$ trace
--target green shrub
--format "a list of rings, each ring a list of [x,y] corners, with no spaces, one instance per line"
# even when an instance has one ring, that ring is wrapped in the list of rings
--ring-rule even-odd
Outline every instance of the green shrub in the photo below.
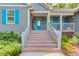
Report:
[[[65,35],[63,35],[62,38],[62,48],[63,48],[65,52],[74,53],[75,52],[75,48],[76,47],[72,46],[73,40],[72,42],[72,38],[69,38]]]
[[[0,40],[11,41],[11,42],[14,41],[18,41],[16,42],[21,43],[21,36],[19,34],[15,33],[12,31],[7,33],[4,32],[0,32]]]
[[[71,43],[69,44],[73,43],[72,39],[67,37],[68,36],[64,35],[62,37],[62,45],[65,43]]]
[[[9,54],[3,49],[1,49],[0,52],[0,56],[10,56],[10,54]]]
[[[73,43],[76,43],[77,44],[79,39],[75,36],[73,36],[72,39]]]
[[[21,51],[21,44],[14,42],[9,42],[9,44],[8,44],[2,49],[0,49],[0,56],[14,56],[18,55]]]
[[[0,56],[14,56],[18,55],[21,51],[21,47],[22,49],[21,44],[21,36],[19,34],[15,33],[13,31],[9,32],[5,33],[7,32],[0,32]]]
[[[74,53],[75,51],[75,47],[73,46],[69,43],[65,43],[63,46],[64,51],[71,53]]]
[[[79,32],[75,33],[74,36],[76,36],[78,40],[77,39],[79,45]]]

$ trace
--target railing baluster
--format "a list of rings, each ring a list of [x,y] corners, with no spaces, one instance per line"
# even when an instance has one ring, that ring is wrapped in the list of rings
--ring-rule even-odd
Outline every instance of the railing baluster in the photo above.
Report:
[[[48,27],[49,29],[48,30],[52,35],[55,40],[56,40],[57,44],[58,47],[61,52],[61,42],[62,32],[61,31],[57,31],[50,23],[48,23]]]
[[[75,31],[75,23],[63,23],[63,27],[62,31]],[[60,30],[60,23],[52,23],[52,25],[57,29],[55,30]]]
[[[21,37],[22,35],[22,51],[23,51],[25,44],[25,43],[28,38],[30,30],[30,26],[27,26],[26,30],[23,32],[22,33]]]

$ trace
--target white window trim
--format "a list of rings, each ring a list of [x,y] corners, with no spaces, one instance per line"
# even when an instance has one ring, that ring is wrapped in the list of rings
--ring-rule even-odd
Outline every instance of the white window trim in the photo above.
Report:
[[[15,9],[11,8],[13,9],[6,9],[6,24],[15,24]],[[7,16],[7,11],[10,10],[14,10],[14,16]],[[14,23],[9,23],[8,21],[8,17],[14,17]]]

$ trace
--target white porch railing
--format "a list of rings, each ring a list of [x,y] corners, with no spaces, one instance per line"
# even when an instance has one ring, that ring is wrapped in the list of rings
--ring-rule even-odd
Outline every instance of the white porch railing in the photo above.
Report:
[[[22,51],[23,51],[25,44],[25,43],[28,38],[30,30],[30,26],[27,26],[26,30],[23,32],[22,33],[21,37],[22,35]]]
[[[75,23],[63,23],[63,31],[73,31],[74,33],[75,29]]]
[[[73,31],[74,33],[75,29],[75,23],[63,23],[62,26],[62,31],[64,32],[69,31]],[[60,23],[51,23],[53,27],[57,30],[60,30]]]
[[[48,30],[51,34],[53,37],[53,39],[55,39],[57,43],[58,48],[61,50],[61,45],[62,33],[61,31],[57,31],[49,22],[48,24]]]

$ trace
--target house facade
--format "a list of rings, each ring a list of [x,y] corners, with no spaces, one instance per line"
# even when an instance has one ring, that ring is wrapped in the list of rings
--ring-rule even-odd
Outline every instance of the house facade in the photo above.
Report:
[[[43,45],[45,46],[43,47],[48,46],[47,49],[47,50],[51,49],[47,44],[46,46],[47,42],[50,46],[51,41],[50,41],[52,38],[53,36],[53,40],[54,38],[57,44],[57,48],[61,49],[61,41],[62,33],[65,32],[65,33],[69,32],[73,33],[75,32],[79,32],[79,7],[77,7],[73,9],[69,9],[65,8],[55,9],[50,6],[52,4],[38,3],[33,3],[29,4],[21,3],[0,3],[0,32],[4,31],[8,32],[9,31],[21,32],[22,34],[22,43],[24,47],[25,45],[23,44],[25,44],[27,39],[29,39],[34,40],[30,45],[34,46],[33,47],[29,46],[31,47],[27,48],[27,50],[37,50],[39,49],[34,49],[36,46],[32,44],[33,42],[35,43],[39,43],[37,46],[38,46],[42,43],[46,43],[42,45],[40,49],[43,50],[45,49],[42,47]],[[39,38],[43,39],[43,41],[39,40]],[[50,34],[47,33],[49,32],[51,33],[51,37]],[[38,39],[38,41],[34,41],[36,40],[34,39]],[[40,44],[39,42],[40,41],[41,41]],[[28,34],[31,33],[30,35]],[[42,35],[44,36],[41,36]],[[45,39],[47,40],[44,40]]]
[[[3,3],[1,4],[0,5],[0,31],[13,31],[22,32],[26,29],[28,22],[31,24],[31,29],[34,30],[47,30],[47,23],[49,22],[56,28],[54,29],[61,30],[64,32],[70,31],[74,32],[78,32],[79,31],[78,28],[79,30],[78,24],[79,26],[78,21],[78,16],[79,12],[78,12],[77,8],[71,9],[62,9],[64,8],[58,9],[54,9],[49,6],[51,5],[37,3],[33,4],[35,3],[29,4],[25,4],[21,3],[19,4],[15,3],[11,4],[10,3],[8,4]],[[10,15],[12,11],[12,13],[14,14]],[[41,26],[38,26],[39,25]]]

